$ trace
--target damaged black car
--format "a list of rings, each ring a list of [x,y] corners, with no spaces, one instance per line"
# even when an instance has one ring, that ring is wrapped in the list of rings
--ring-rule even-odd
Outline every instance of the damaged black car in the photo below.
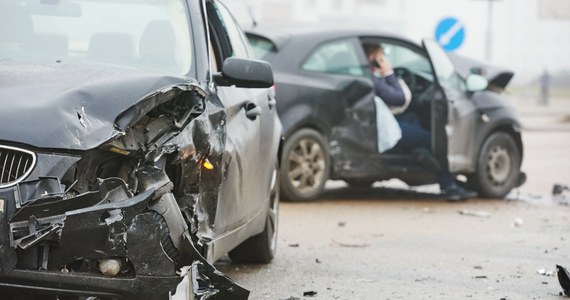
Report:
[[[391,33],[373,29],[343,28],[336,26],[307,26],[302,23],[277,26],[258,26],[247,32],[257,57],[271,62],[275,75],[278,113],[283,124],[285,140],[281,157],[281,188],[283,199],[305,201],[318,198],[328,179],[341,180],[354,187],[370,187],[374,182],[396,178],[412,186],[435,183],[439,172],[445,165],[466,186],[486,198],[502,198],[514,188],[524,183],[526,176],[520,169],[523,158],[523,147],[520,121],[514,108],[501,93],[514,75],[512,71],[487,66],[471,60],[459,57],[450,58],[434,41],[426,40],[419,44]],[[430,151],[399,151],[393,148],[379,154],[377,113],[369,65],[363,47],[366,42],[382,45],[384,55],[392,65],[397,76],[406,83],[411,95],[407,110],[418,117],[420,126],[431,133]]]
[[[247,299],[249,292],[215,269],[211,264],[226,253],[236,262],[269,263],[275,254],[279,194],[277,154],[281,138],[281,125],[276,114],[272,70],[268,63],[254,60],[245,36],[227,9],[215,0],[103,1],[79,0],[15,0],[0,3],[0,230],[0,296],[6,299]]]

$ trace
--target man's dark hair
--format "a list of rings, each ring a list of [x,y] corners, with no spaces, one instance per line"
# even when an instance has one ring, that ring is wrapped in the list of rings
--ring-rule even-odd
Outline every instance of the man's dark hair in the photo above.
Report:
[[[379,51],[382,50],[382,47],[380,43],[372,41],[364,41],[363,44],[363,48],[367,57],[368,57],[372,54],[374,54]]]

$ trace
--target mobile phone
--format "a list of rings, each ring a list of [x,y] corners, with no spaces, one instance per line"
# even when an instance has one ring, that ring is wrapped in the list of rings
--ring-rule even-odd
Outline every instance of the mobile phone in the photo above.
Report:
[[[370,64],[372,64],[370,65],[377,68],[381,68],[381,67],[377,60],[375,59],[373,59]]]

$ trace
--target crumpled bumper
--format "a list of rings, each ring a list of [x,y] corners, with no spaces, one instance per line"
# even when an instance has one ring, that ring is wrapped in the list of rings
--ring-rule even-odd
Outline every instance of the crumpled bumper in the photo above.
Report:
[[[46,190],[40,198],[25,202],[8,221],[4,203],[6,199],[0,198],[0,294],[13,291],[20,295],[27,293],[45,295],[97,297],[107,299],[248,299],[249,292],[218,271],[206,261],[195,247],[189,232],[183,234],[180,253],[174,258],[165,251],[163,244],[165,223],[157,222],[157,213],[151,210],[154,201],[169,193],[168,186],[158,184],[134,196],[130,196],[123,181],[117,178],[103,180],[98,191],[90,192],[67,198],[57,191]],[[120,271],[115,276],[104,276],[100,270],[100,262],[105,259],[112,259],[121,263]],[[31,183],[36,186],[49,187],[50,178],[44,178]],[[21,197],[23,184],[10,189]]]

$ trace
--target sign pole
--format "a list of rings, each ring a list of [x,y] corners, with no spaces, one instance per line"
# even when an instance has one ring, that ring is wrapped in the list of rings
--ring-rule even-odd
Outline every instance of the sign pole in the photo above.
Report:
[[[487,23],[486,37],[485,50],[485,58],[488,62],[492,60],[492,54],[493,34],[492,30],[493,26],[493,6],[494,0],[485,0],[488,1]]]

